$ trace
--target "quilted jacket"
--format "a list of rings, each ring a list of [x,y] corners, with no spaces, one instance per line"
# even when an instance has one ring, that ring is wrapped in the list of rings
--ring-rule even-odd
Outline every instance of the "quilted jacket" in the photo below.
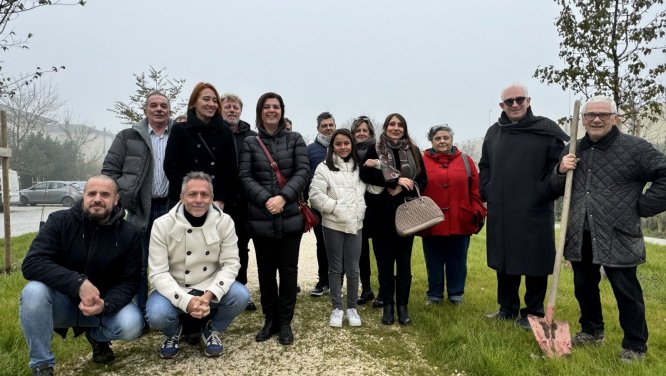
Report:
[[[284,234],[291,234],[303,231],[303,219],[297,203],[309,181],[310,173],[310,166],[306,144],[300,134],[296,132],[289,132],[281,127],[272,135],[260,127],[258,133],[269,152],[287,181],[284,187],[279,188],[276,176],[270,165],[269,161],[255,137],[247,137],[242,146],[239,158],[239,173],[240,183],[247,200],[248,218],[249,228],[252,236],[279,238]],[[284,196],[286,203],[281,214],[273,215],[265,208],[265,204],[268,199],[279,194]]]
[[[574,173],[569,221],[564,256],[569,261],[581,261],[582,240],[586,217],[592,240],[593,263],[613,267],[632,267],[645,262],[646,258],[645,246],[639,218],[652,216],[666,210],[666,157],[645,140],[619,132],[616,127],[607,136],[596,143],[592,143],[587,136],[578,141],[577,156],[580,160]],[[565,175],[559,175],[556,169],[553,173],[553,182],[561,195],[564,190]],[[647,182],[653,183],[643,192]]]
[[[322,213],[322,226],[334,230],[350,234],[356,234],[363,226],[366,208],[364,197],[366,186],[359,178],[359,165],[353,170],[354,164],[351,159],[347,162],[334,155],[333,160],[339,171],[331,171],[324,161],[316,167],[315,174],[310,186],[310,203],[312,207]]]

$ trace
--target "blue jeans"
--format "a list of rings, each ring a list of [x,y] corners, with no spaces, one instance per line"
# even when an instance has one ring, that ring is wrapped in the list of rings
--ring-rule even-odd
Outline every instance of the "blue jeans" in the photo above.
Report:
[[[427,295],[428,299],[435,301],[439,301],[443,300],[444,285],[446,276],[446,285],[448,300],[453,301],[462,301],[467,273],[467,256],[470,238],[469,236],[455,235],[449,236],[431,236],[423,237],[422,241],[428,277],[428,286]]]
[[[29,366],[33,368],[44,364],[55,365],[55,357],[51,350],[51,343],[54,328],[68,328],[73,327],[90,328],[89,333],[94,340],[100,342],[109,342],[113,340],[123,340],[128,341],[138,338],[142,331],[143,325],[143,319],[140,311],[137,306],[131,303],[127,305],[118,312],[107,316],[85,316],[78,310],[78,303],[73,302],[66,296],[37,281],[29,281],[21,293],[19,313],[21,326],[29,348]]]
[[[211,301],[210,306],[212,315],[210,324],[211,330],[218,331],[223,331],[230,325],[234,318],[244,311],[250,298],[249,290],[242,284],[234,281],[229,290],[218,303]],[[178,316],[184,312],[174,305],[166,298],[157,291],[153,291],[148,299],[146,306],[146,318],[151,328],[161,331],[167,337],[178,335],[180,331],[180,324]]]

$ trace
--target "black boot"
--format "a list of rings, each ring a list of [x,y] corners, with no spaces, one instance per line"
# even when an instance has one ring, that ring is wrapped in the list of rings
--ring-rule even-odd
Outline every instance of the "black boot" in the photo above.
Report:
[[[285,345],[290,345],[293,343],[294,339],[292,330],[290,324],[285,324],[280,327],[278,340],[280,344]]]
[[[382,323],[386,325],[390,325],[394,323],[395,322],[394,313],[394,305],[392,304],[384,304],[383,306],[383,310]]]
[[[357,301],[357,305],[362,305],[367,303],[373,300],[374,298],[375,297],[371,287],[368,284],[367,289],[364,285],[363,287],[361,295]]]
[[[115,355],[110,347],[110,342],[96,342],[90,335],[88,330],[85,333],[86,338],[92,347],[92,358],[93,362],[103,364],[109,363],[115,359]]]
[[[411,323],[411,320],[408,313],[407,306],[408,305],[398,305],[397,308],[398,320],[401,325],[407,325]]]
[[[270,339],[273,335],[278,333],[278,327],[272,319],[267,318],[264,323],[262,329],[256,334],[255,339],[258,342],[262,342]]]

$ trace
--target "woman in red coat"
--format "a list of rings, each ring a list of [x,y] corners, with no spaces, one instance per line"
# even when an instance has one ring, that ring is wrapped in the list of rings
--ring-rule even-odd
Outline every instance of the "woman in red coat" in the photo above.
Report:
[[[444,298],[444,283],[446,279],[447,297],[450,302],[457,305],[462,303],[467,270],[467,253],[471,234],[477,233],[486,215],[486,209],[480,198],[478,173],[473,159],[453,145],[453,132],[450,127],[443,125],[436,125],[429,130],[428,137],[432,144],[432,148],[425,151],[423,156],[428,182],[424,194],[433,199],[443,211],[445,220],[439,224],[426,230],[421,233],[428,277],[427,304],[440,303]],[[463,158],[467,159],[466,165]]]

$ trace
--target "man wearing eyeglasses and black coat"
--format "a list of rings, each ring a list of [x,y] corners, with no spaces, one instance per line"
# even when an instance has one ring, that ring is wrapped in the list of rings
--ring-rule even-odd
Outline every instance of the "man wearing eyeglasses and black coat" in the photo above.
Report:
[[[559,192],[564,192],[565,176],[567,171],[574,170],[569,221],[564,252],[564,258],[571,262],[574,275],[574,292],[580,307],[580,316],[581,331],[572,338],[573,345],[582,345],[600,343],[604,340],[604,324],[599,287],[602,265],[616,299],[620,324],[624,333],[620,358],[624,363],[643,359],[647,348],[648,333],[642,289],[637,277],[637,266],[646,261],[646,251],[639,217],[651,217],[666,210],[666,156],[644,139],[621,133],[617,127],[617,105],[610,97],[597,96],[590,99],[583,108],[583,124],[587,134],[578,141],[576,155],[567,153],[553,175],[553,181]],[[649,181],[651,186],[643,191]]]
[[[520,327],[529,330],[528,314],[544,317],[544,302],[548,276],[553,270],[555,251],[553,201],[559,196],[550,183],[550,176],[569,137],[551,119],[533,115],[530,105],[531,100],[525,87],[519,84],[513,84],[502,90],[500,106],[503,111],[498,121],[489,128],[483,141],[482,156],[479,163],[480,175],[480,192],[482,200],[487,202],[487,264],[497,272],[497,300],[500,310],[485,317],[492,319],[515,320]],[[519,290],[522,276],[525,276],[526,292],[524,296],[525,307],[521,308]]]

